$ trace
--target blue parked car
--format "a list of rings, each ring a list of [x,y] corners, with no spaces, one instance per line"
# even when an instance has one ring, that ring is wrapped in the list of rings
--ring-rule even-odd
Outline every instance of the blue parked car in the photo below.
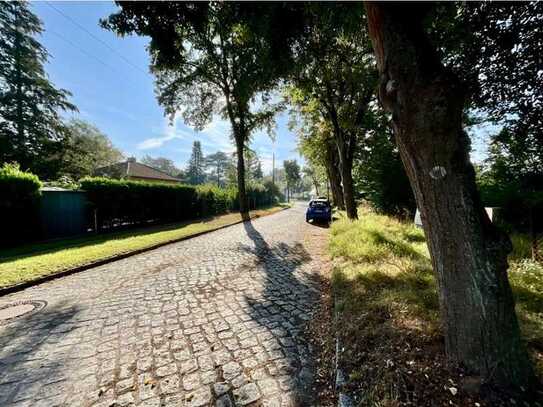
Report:
[[[330,203],[327,199],[318,198],[310,201],[306,213],[306,222],[310,222],[312,220],[318,221],[331,222],[332,218],[332,209]]]

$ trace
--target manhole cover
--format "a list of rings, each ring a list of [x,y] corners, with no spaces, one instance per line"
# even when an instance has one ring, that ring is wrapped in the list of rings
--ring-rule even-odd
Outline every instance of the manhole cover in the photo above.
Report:
[[[43,309],[47,304],[45,301],[37,300],[30,300],[28,301],[22,301],[5,304],[0,306],[0,324],[8,322],[16,318],[29,315],[37,312]]]

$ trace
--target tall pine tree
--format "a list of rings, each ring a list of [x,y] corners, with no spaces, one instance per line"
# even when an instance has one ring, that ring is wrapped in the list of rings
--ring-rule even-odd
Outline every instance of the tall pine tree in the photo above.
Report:
[[[60,164],[63,142],[66,137],[66,130],[59,115],[60,110],[76,110],[75,106],[68,101],[69,92],[55,87],[49,80],[43,66],[49,57],[46,50],[34,37],[42,32],[42,22],[30,11],[26,2],[7,2],[3,1],[0,8],[0,162],[18,162],[23,169],[28,169],[46,178],[55,176]]]
[[[189,183],[194,185],[201,184],[205,182],[205,167],[206,163],[202,152],[201,145],[200,141],[194,141],[191,156],[187,170],[186,177]]]
[[[228,167],[229,163],[229,158],[226,153],[221,151],[217,151],[216,153],[209,155],[205,158],[206,166],[211,168],[211,173],[210,175],[219,187],[225,185],[225,173]]]

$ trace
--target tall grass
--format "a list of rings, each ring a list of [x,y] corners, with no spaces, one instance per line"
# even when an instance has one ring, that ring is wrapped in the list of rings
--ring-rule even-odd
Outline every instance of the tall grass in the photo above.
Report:
[[[364,210],[359,220],[352,222],[344,219],[334,223],[331,231],[330,250],[333,257],[341,260],[340,265],[334,268],[333,285],[339,306],[350,308],[367,307],[379,308],[388,313],[399,313],[403,318],[411,316],[421,319],[429,326],[437,325],[438,301],[434,278],[423,232],[412,224],[400,222],[394,219]]]
[[[397,347],[410,343],[416,346],[433,348],[436,343],[442,343],[437,287],[423,231],[411,223],[407,223],[360,208],[360,220],[352,222],[343,218],[332,224],[329,250],[335,263],[332,281],[332,288],[339,317],[338,330],[346,346],[343,358],[353,378],[363,377],[364,395],[372,394],[372,401],[367,400],[368,405],[379,400],[395,398],[398,371],[393,378],[391,373],[374,366],[382,363],[382,358],[391,358]],[[510,257],[509,277],[517,305],[516,309],[524,336],[539,371],[543,374],[543,267],[527,258],[530,252],[526,236],[512,236],[514,249]]]

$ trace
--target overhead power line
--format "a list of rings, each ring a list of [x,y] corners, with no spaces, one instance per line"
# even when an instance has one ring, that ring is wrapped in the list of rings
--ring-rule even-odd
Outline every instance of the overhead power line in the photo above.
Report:
[[[114,53],[126,63],[135,69],[147,75],[148,73],[143,69],[133,63],[114,48],[91,32],[71,17],[49,2],[47,0],[45,3],[59,14],[68,20],[77,27],[87,34],[96,41],[100,43]]]
[[[56,36],[68,44],[75,48],[88,57],[95,60],[107,68],[118,74],[122,75],[122,72],[116,69],[98,57],[79,46],[71,40],[56,32],[48,29],[48,32]],[[130,81],[136,84],[131,79]],[[125,79],[129,79],[126,77],[125,75]]]

